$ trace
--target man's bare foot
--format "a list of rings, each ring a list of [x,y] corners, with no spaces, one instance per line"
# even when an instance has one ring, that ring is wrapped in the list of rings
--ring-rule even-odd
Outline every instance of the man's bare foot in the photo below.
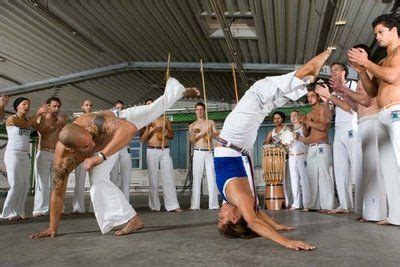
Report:
[[[183,97],[190,98],[196,98],[200,96],[200,92],[197,88],[193,87],[188,87],[190,88],[185,88],[185,90],[183,94]]]
[[[26,216],[22,215],[18,218],[21,220],[26,220],[29,218]]]
[[[382,220],[376,223],[379,225],[393,225],[387,220],[389,219],[386,219]]]
[[[370,221],[364,218],[359,218],[358,221],[363,223],[367,223],[370,222]]]
[[[77,211],[73,211],[72,210],[71,215],[78,215],[83,214],[81,212]]]
[[[302,211],[304,212],[308,212],[310,210],[307,208],[303,208]]]
[[[33,215],[32,216],[36,218],[38,217],[42,217],[46,215],[42,213],[33,213]]]
[[[180,208],[176,208],[178,209],[175,209],[168,212],[174,212],[179,213],[184,211]]]
[[[19,219],[19,216],[12,216],[14,217],[10,217],[9,216],[8,221],[15,221]]]
[[[346,209],[338,208],[335,209],[328,212],[330,214],[335,214],[346,213],[350,213],[350,211]]]
[[[331,211],[326,209],[322,209],[317,212],[322,213],[328,213]]]
[[[308,76],[312,76],[315,78],[310,80],[310,82],[313,82],[318,75],[322,67],[327,59],[328,59],[332,52],[332,48],[328,48],[323,52],[319,54],[303,65],[303,66],[298,69],[295,75],[297,77],[300,79],[306,78]]]
[[[143,228],[144,224],[138,214],[131,218],[122,230],[119,230],[115,232],[115,235],[118,236],[130,234],[134,232]]]

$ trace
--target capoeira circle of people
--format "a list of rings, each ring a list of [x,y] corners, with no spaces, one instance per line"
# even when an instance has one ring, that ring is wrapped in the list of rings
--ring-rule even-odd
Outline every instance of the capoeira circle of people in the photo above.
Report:
[[[347,53],[349,63],[360,76],[358,83],[345,80],[349,71],[343,63],[332,63],[329,84],[317,84],[314,89],[307,92],[307,82],[317,77],[321,68],[332,53],[330,48],[313,58],[298,69],[288,74],[263,78],[252,85],[226,119],[219,134],[214,122],[204,119],[205,106],[201,103],[196,105],[197,120],[189,128],[190,140],[194,145],[194,161],[201,162],[206,169],[209,187],[209,209],[219,209],[217,193],[212,181],[216,179],[216,186],[224,200],[219,213],[218,229],[221,234],[232,237],[262,236],[290,249],[301,250],[311,250],[316,247],[303,241],[289,239],[279,232],[295,228],[277,223],[260,210],[254,180],[251,152],[260,125],[271,111],[291,100],[296,100],[306,94],[312,109],[306,116],[295,110],[291,115],[296,139],[289,147],[289,163],[294,202],[290,209],[316,210],[329,213],[346,213],[354,208],[363,221],[376,221],[380,224],[400,225],[400,47],[400,17],[396,14],[385,14],[376,18],[372,24],[378,45],[387,49],[387,57],[377,64],[371,61],[369,48],[364,45],[355,45]],[[5,155],[8,177],[11,187],[3,208],[2,218],[24,217],[29,161],[28,155],[30,127],[34,127],[39,132],[40,142],[35,169],[37,179],[34,214],[39,215],[50,213],[50,224],[48,228],[31,236],[31,238],[55,237],[59,226],[63,210],[63,203],[69,174],[79,166],[89,171],[91,203],[100,229],[103,234],[122,226],[115,234],[126,235],[141,229],[144,225],[140,217],[129,202],[129,190],[127,196],[110,180],[110,173],[114,167],[119,152],[125,148],[138,131],[142,129],[141,138],[149,144],[148,157],[153,157],[152,162],[165,162],[166,173],[171,171],[169,151],[165,139],[171,138],[170,126],[159,123],[164,112],[182,97],[197,97],[201,93],[195,88],[186,88],[173,78],[168,78],[164,95],[154,101],[150,100],[146,105],[122,109],[118,112],[106,111],[95,113],[88,112],[67,125],[65,117],[58,114],[61,104],[59,98],[50,98],[31,118],[27,117],[30,106],[30,99],[18,97],[14,102],[15,115],[8,117],[6,124],[9,139]],[[328,142],[328,130],[333,114],[333,104],[335,115],[335,134],[333,146],[334,172],[340,207],[334,208],[334,181],[329,170],[331,148]],[[204,167],[193,167],[194,183],[191,210],[199,209],[199,188]],[[276,127],[266,138],[265,143],[278,142],[277,135],[283,128],[284,113],[274,112],[273,117]],[[176,198],[175,184],[166,182],[164,190],[174,191],[164,203],[168,211],[181,211]],[[150,189],[149,206],[155,211],[161,210],[156,188]],[[52,195],[48,197],[51,164],[54,168]],[[215,138],[217,142],[212,160],[209,138]],[[3,113],[9,97],[2,96],[0,103],[0,109]],[[356,186],[355,201],[352,196],[351,176],[355,177]],[[153,188],[157,185],[157,175],[151,175],[153,180]],[[356,113],[358,117],[357,128],[354,119]],[[156,133],[161,132],[161,144]],[[361,160],[355,160],[356,153]],[[386,211],[386,197],[389,205]]]

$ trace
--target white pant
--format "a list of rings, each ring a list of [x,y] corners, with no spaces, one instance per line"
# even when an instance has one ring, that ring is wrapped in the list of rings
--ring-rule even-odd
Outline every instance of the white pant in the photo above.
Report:
[[[84,167],[82,162],[75,170],[75,185],[73,197],[72,202],[72,208],[73,212],[85,213],[84,193],[85,191],[85,182],[87,171]]]
[[[42,214],[44,215],[49,213],[49,209],[50,193],[52,186],[51,181],[52,183],[52,177],[53,173],[52,169],[54,156],[54,152],[51,152],[43,150],[38,150],[36,155],[34,168],[35,180],[35,189],[34,204],[33,215],[38,215]]]
[[[334,207],[334,188],[333,179],[330,174],[329,167],[331,155],[331,149],[330,145],[326,144],[317,144],[309,147],[307,158],[307,170],[309,181],[310,202],[304,204],[304,208],[319,210],[321,209],[326,210],[332,210]]]
[[[117,158],[116,163],[113,168],[111,172],[111,181],[118,187],[119,187],[124,194],[128,201],[129,203],[130,182],[131,178],[132,166],[132,160],[131,156],[128,152],[127,147],[125,147],[115,154],[117,154]]]
[[[299,208],[306,203],[309,203],[310,199],[307,170],[306,165],[307,158],[306,154],[302,155],[289,155],[289,165],[291,184],[293,198],[293,202],[292,207]],[[302,199],[301,197],[300,188],[300,184],[302,189]]]
[[[379,112],[379,118],[380,124],[378,128],[378,145],[381,165],[386,188],[389,210],[388,220],[391,224],[400,225],[400,115],[400,105],[394,105]]]
[[[334,175],[336,183],[338,196],[340,204],[339,208],[349,210],[354,208],[353,200],[352,187],[352,176],[357,177],[356,170],[355,154],[357,141],[357,132],[352,128],[347,127],[343,128],[336,127],[335,132],[333,148],[334,170]]]
[[[90,191],[91,200],[93,204],[94,213],[102,233],[104,234],[112,230],[112,228],[126,223],[137,214],[124,195],[114,184],[110,179],[110,173],[117,159],[118,154],[114,154],[105,161],[93,169],[89,171],[89,178],[91,186]]]
[[[191,209],[200,209],[200,198],[201,184],[203,176],[204,166],[206,170],[207,181],[209,196],[209,209],[219,209],[218,198],[218,191],[216,185],[214,169],[213,157],[212,152],[207,151],[193,150],[193,170],[192,168],[193,175],[193,182],[191,202]]]
[[[25,203],[29,189],[30,164],[30,160],[27,152],[25,152],[14,150],[9,150],[5,149],[4,160],[6,168],[8,182],[10,186],[2,211],[1,218],[10,218],[18,216],[25,216]]]
[[[184,86],[179,83],[176,79],[170,77],[167,82],[165,90],[163,95],[154,101],[152,104],[132,107],[126,109],[121,112],[121,117],[127,118],[125,119],[130,122],[136,126],[138,130],[149,124],[163,114],[163,113],[180,99],[183,97],[183,93],[185,90]]]
[[[385,185],[379,160],[378,142],[377,135],[379,124],[377,115],[373,115],[362,118],[358,126],[358,140],[360,144],[358,147],[357,155],[362,156],[362,170],[356,181],[356,190],[355,199],[356,213],[360,214],[364,219],[372,221],[379,221],[385,219],[387,216],[387,206]]]
[[[160,200],[158,192],[158,185],[159,171],[160,173],[163,190],[164,204],[167,211],[171,211],[179,208],[179,204],[177,198],[175,181],[173,175],[173,164],[169,148],[161,149],[153,149],[147,148],[147,163],[149,174],[149,206],[151,210],[155,210],[159,211],[161,208]]]

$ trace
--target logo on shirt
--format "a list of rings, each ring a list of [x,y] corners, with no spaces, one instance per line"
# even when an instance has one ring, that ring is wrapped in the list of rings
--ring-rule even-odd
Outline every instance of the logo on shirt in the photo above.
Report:
[[[391,122],[393,122],[400,121],[400,110],[395,110],[391,112]]]
[[[324,150],[324,148],[322,147],[318,147],[318,150],[319,154],[323,154]]]
[[[307,167],[307,161],[304,161],[304,167]]]
[[[31,129],[30,131],[30,129],[20,128],[19,129],[18,135],[21,136],[30,136]]]

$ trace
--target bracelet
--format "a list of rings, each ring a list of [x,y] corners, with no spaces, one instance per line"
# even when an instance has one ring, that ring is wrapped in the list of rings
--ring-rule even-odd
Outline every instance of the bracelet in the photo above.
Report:
[[[103,158],[104,161],[108,159],[107,158],[103,152],[99,152],[98,155]]]

